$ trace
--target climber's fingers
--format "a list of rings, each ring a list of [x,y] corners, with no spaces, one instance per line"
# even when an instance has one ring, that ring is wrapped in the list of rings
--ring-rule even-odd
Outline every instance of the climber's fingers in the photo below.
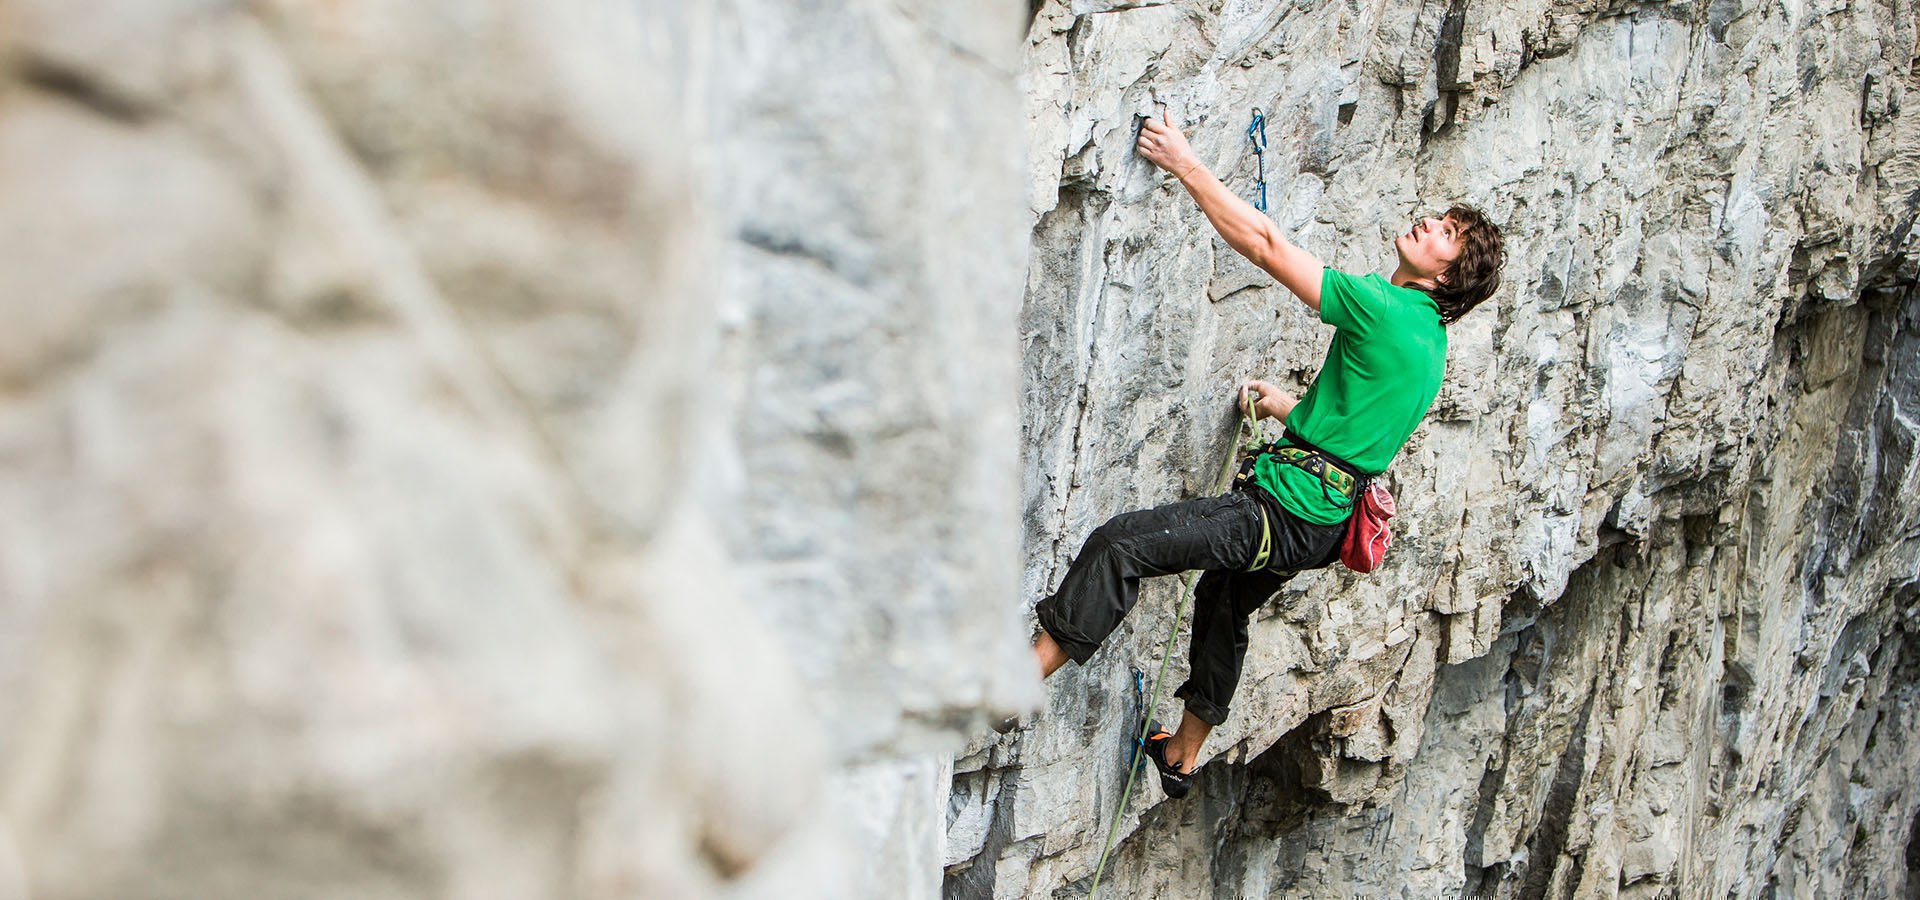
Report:
[[[1137,137],[1136,148],[1143,155],[1149,155],[1157,147],[1156,131],[1160,126],[1154,119],[1149,118],[1143,121]]]
[[[1136,146],[1138,153],[1163,169],[1179,156],[1184,143],[1178,131],[1163,120],[1150,117],[1144,120]]]
[[[1192,152],[1183,133],[1170,122],[1170,114],[1164,113],[1159,117],[1147,117],[1143,120],[1136,146],[1137,152],[1158,167],[1171,171],[1190,167],[1196,161],[1190,160]]]
[[[1258,407],[1268,402],[1277,392],[1275,388],[1263,381],[1255,379],[1249,379],[1242,384],[1240,394],[1240,408],[1244,409],[1250,405]]]
[[[1158,166],[1164,165],[1162,150],[1156,141],[1149,135],[1143,133],[1136,146],[1138,154]]]

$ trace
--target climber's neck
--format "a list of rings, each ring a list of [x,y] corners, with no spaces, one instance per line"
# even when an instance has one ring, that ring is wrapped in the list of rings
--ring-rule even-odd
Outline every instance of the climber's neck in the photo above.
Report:
[[[1406,262],[1402,262],[1389,279],[1390,283],[1396,286],[1424,290],[1430,290],[1434,287],[1432,279],[1419,275],[1410,269]]]

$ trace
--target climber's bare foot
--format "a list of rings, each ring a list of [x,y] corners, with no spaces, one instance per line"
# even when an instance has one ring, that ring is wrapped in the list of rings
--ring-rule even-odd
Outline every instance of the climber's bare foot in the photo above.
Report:
[[[1213,727],[1200,719],[1190,711],[1185,711],[1179,728],[1166,744],[1165,755],[1169,764],[1177,766],[1182,773],[1190,773],[1194,771],[1200,750]]]
[[[1042,629],[1034,643],[1033,648],[1038,666],[1044,679],[1050,676],[1067,662],[1069,657],[1049,633]]]

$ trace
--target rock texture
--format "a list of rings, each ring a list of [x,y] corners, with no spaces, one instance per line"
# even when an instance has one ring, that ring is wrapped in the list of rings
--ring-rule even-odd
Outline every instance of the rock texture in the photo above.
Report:
[[[1514,255],[1500,296],[1455,328],[1448,388],[1391,475],[1404,513],[1388,570],[1301,576],[1259,618],[1249,676],[1193,799],[1174,805],[1142,786],[1101,887],[1107,897],[1905,897],[1920,889],[1920,697],[1920,461],[1920,237],[1920,13],[1909,0],[1548,4],[867,0],[419,0],[0,0],[0,814],[0,898],[1073,897],[1085,894],[1121,795],[1134,666],[1154,670],[1176,593],[1159,583],[1106,652],[1041,687],[1031,678],[1021,617],[1105,516],[1210,489],[1231,439],[1231,386],[1249,374],[1306,384],[1327,338],[1308,313],[1214,240],[1192,204],[1130,152],[1135,115],[1167,110],[1230,184],[1252,193],[1247,117],[1266,111],[1271,209],[1283,227],[1338,267],[1381,271],[1408,216],[1462,198],[1505,221]],[[985,737],[987,717],[1046,703],[1014,737]]]
[[[1920,52],[1912,3],[1483,4],[1133,3],[1052,0],[1038,6],[1027,51],[1034,240],[1023,326],[1028,601],[1055,585],[1079,540],[1111,513],[1209,491],[1230,440],[1232,385],[1250,375],[1307,383],[1328,336],[1307,311],[1223,246],[1182,191],[1130,153],[1134,116],[1168,112],[1219,175],[1250,197],[1257,168],[1245,134],[1253,108],[1267,115],[1270,211],[1284,229],[1335,267],[1367,273],[1392,268],[1390,239],[1413,216],[1464,199],[1507,225],[1507,287],[1453,330],[1448,386],[1390,475],[1402,512],[1388,568],[1365,579],[1335,570],[1300,576],[1258,617],[1247,677],[1192,800],[1168,804],[1149,783],[1124,818],[1103,897],[1903,897],[1915,891],[1920,515],[1915,514],[1920,242]],[[1055,676],[1047,716],[1017,737],[976,741],[958,763],[949,814],[948,897],[1082,897],[1124,784],[1124,734],[1138,714],[1128,668],[1155,672],[1178,592],[1167,578],[1092,663]]]
[[[1018,4],[814,4],[629,0],[232,3],[225,0],[0,1],[0,667],[0,897],[817,897],[937,895],[948,765],[959,728],[1036,699],[1019,627],[1015,325],[1024,266]]]

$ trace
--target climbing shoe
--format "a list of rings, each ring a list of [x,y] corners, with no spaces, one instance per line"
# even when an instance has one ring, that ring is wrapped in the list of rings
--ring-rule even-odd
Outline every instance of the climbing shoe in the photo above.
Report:
[[[1003,735],[1008,734],[1019,728],[1022,724],[1019,715],[1014,715],[995,721],[992,725],[993,730],[997,733]]]
[[[1146,754],[1154,763],[1159,773],[1162,787],[1168,799],[1181,799],[1189,793],[1192,785],[1193,773],[1182,773],[1177,766],[1169,763],[1166,757],[1166,746],[1173,735],[1155,722],[1149,725],[1144,748]]]

